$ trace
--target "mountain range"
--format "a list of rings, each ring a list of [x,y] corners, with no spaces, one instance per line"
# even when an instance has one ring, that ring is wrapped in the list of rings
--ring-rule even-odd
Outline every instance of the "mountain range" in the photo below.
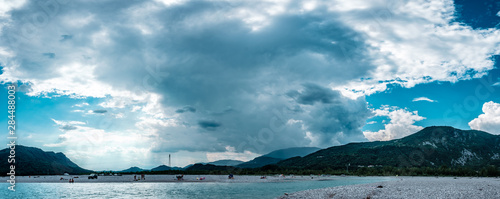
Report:
[[[210,164],[218,166],[234,166],[244,163],[244,161],[234,160],[226,159],[224,160],[220,160],[212,162],[206,163],[209,164]]]
[[[277,150],[256,158],[250,161],[246,162],[236,165],[236,167],[241,168],[258,168],[266,165],[279,163],[277,162],[293,157],[298,157],[296,156],[302,157],[317,151],[321,149],[320,148],[312,147],[296,147],[294,148],[290,148]]]
[[[258,168],[266,165],[275,164],[282,160],[288,159],[289,158],[298,156],[302,157],[316,151],[320,150],[320,148],[312,147],[295,147],[291,148],[276,150],[264,155],[257,157],[252,160],[245,162],[237,160],[220,160],[212,162],[204,163],[198,163],[184,167],[185,170],[198,170],[202,169],[213,170],[222,170],[227,168],[220,167],[220,168],[213,166],[230,166],[238,168]]]
[[[236,160],[223,160],[207,163],[200,163],[181,168],[162,165],[149,170],[133,167],[119,172],[128,173],[150,171],[184,170],[188,171],[205,170],[227,170],[233,168],[257,168],[269,165],[274,165],[280,168],[321,170],[328,169],[344,169],[348,167],[380,167],[384,166],[401,167],[456,167],[478,168],[490,165],[500,166],[500,135],[493,135],[482,131],[472,130],[462,130],[446,126],[432,126],[403,138],[394,140],[354,143],[322,149],[311,147],[302,147],[277,150],[244,163]],[[16,145],[16,175],[60,175],[65,173],[74,174],[84,174],[94,172],[83,168],[75,164],[62,153],[46,152],[38,148]],[[0,171],[4,175],[9,172],[10,163],[6,161],[0,161]],[[0,157],[9,157],[10,148],[0,150]]]
[[[74,174],[78,174],[91,173],[91,170],[84,169],[75,164],[62,153],[55,153],[51,151],[46,152],[38,148],[33,147],[29,147],[21,145],[15,145],[15,156],[16,175],[60,175],[65,173]],[[9,172],[9,168],[10,164],[7,160],[3,161],[0,161],[0,172],[4,175]],[[8,157],[11,150],[7,148],[0,150],[0,157]]]
[[[206,163],[200,163],[189,165],[185,167],[170,167],[165,165],[161,165],[150,170],[137,167],[131,167],[127,169],[117,172],[124,173],[131,173],[147,171],[151,171],[156,172],[174,170],[186,170],[191,167],[191,170],[196,170],[196,168],[203,167],[203,165],[225,166],[234,166],[245,162],[237,160],[219,160],[217,161]],[[195,166],[196,164],[196,167],[192,167]]]
[[[177,167],[170,167],[165,165],[161,165],[157,167],[156,167],[150,170],[153,171],[160,171],[175,170],[182,170],[185,168]]]
[[[119,171],[116,172],[120,173],[134,173],[139,172],[160,171],[178,170],[183,170],[186,168],[174,167],[170,167],[165,165],[162,165],[158,166],[149,170],[148,169],[144,169],[137,167],[131,167],[127,169]]]
[[[132,173],[137,172],[148,171],[148,170],[137,167],[130,167],[130,168],[120,171],[117,172],[124,173]]]
[[[461,130],[446,126],[432,126],[424,129],[418,132],[403,138],[389,141],[383,141],[356,143],[352,143],[340,146],[336,146],[321,150],[303,157],[296,157],[281,161],[277,165],[283,167],[299,169],[333,169],[346,168],[346,166],[363,167],[378,167],[383,166],[406,167],[464,167],[477,168],[489,165],[500,166],[500,135],[493,135],[482,131],[472,130]]]

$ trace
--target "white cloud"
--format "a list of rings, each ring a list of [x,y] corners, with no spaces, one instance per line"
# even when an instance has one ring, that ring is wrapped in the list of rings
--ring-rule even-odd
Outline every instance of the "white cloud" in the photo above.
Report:
[[[206,155],[209,162],[213,162],[213,161],[229,159],[236,160],[245,161],[243,162],[249,161],[258,156],[261,154],[257,154],[249,151],[245,151],[241,153],[237,152],[236,152],[235,148],[230,146],[226,146],[226,151],[224,152],[208,152]]]
[[[345,95],[353,98],[386,90],[388,84],[395,84],[409,88],[418,84],[436,81],[444,81],[455,82],[462,80],[481,77],[493,68],[494,63],[491,56],[499,53],[500,31],[496,29],[475,30],[463,24],[453,22],[454,10],[453,1],[446,0],[436,1],[421,1],[372,1],[358,5],[347,1],[341,1],[335,2],[335,8],[342,7],[350,8],[340,15],[340,20],[349,21],[347,25],[366,35],[367,48],[375,66],[369,75],[360,80],[354,80],[342,85],[333,85],[334,88],[339,90]],[[360,9],[367,15],[358,15]],[[345,56],[351,56],[350,52]]]
[[[149,131],[156,132],[159,127],[176,127],[180,125],[178,120],[171,118],[166,119],[150,117],[139,117],[139,121],[136,123],[135,124],[136,127],[140,129]]]
[[[367,52],[367,58],[374,67],[362,80],[358,79],[332,84],[333,88],[339,90],[346,96],[353,98],[386,90],[388,84],[398,84],[408,88],[418,84],[433,81],[447,81],[454,82],[464,79],[480,77],[493,67],[492,55],[499,54],[500,33],[497,29],[475,30],[465,25],[453,22],[454,10],[453,2],[448,0],[427,1],[422,0],[416,2],[358,1],[310,1],[295,7],[287,1],[271,1],[261,2],[252,6],[243,3],[236,5],[231,9],[223,8],[223,12],[206,12],[204,20],[199,20],[199,16],[194,20],[189,19],[190,24],[195,30],[214,23],[220,19],[227,18],[238,20],[248,25],[251,30],[258,30],[273,25],[272,20],[284,14],[306,14],[313,11],[318,7],[324,7],[329,11],[323,14],[326,19],[333,14],[346,25],[364,36]],[[56,46],[60,43],[59,38],[36,37],[32,40],[41,39],[51,43],[47,46],[40,42],[34,42],[31,47],[37,49],[52,48],[59,60],[52,63],[58,66],[54,77],[37,79],[26,75],[15,66],[16,61],[6,67],[2,77],[7,80],[19,79],[33,83],[32,96],[52,92],[56,92],[62,95],[102,97],[109,94],[113,97],[128,96],[123,94],[117,95],[109,83],[95,76],[101,72],[97,66],[107,67],[110,61],[103,59],[100,55],[107,46],[116,45],[115,41],[116,33],[105,25],[88,34],[88,39],[79,34],[80,40],[89,41],[93,44],[74,48],[67,46]],[[155,15],[164,9],[171,9],[172,5],[185,4],[185,1],[157,0],[168,7],[162,7],[152,2],[132,6],[124,11],[134,19],[129,25],[149,34],[164,31],[163,24]],[[62,13],[50,24],[45,28],[49,29],[54,25],[64,24],[67,28],[79,29],[82,27],[72,27],[68,24],[81,24],[86,27],[96,22],[93,18],[102,13],[92,13],[87,10],[77,13]],[[343,45],[336,41],[330,41],[334,47],[342,49],[344,57],[353,63],[355,49],[365,47]],[[19,5],[5,6],[5,9],[10,10],[24,4],[20,1]],[[358,11],[364,10],[363,15]],[[148,13],[146,18],[144,13]]]
[[[302,124],[288,125],[263,147],[248,147],[254,153],[263,153],[268,151],[259,151],[307,144],[330,146],[364,138],[359,129],[364,125],[367,117],[366,101],[362,98],[357,101],[347,100],[329,93],[325,105],[314,101],[309,104],[299,104],[282,95],[284,91],[295,90],[306,82],[314,82],[323,87],[327,85],[352,98],[386,90],[389,84],[398,84],[407,87],[432,81],[455,81],[479,77],[494,67],[490,57],[499,53],[500,32],[496,29],[475,30],[463,24],[453,23],[454,9],[451,0],[390,2],[379,0],[355,1],[313,1],[302,3],[283,1],[234,2],[208,1],[204,3],[172,0],[120,2],[120,7],[112,1],[71,1],[71,6],[61,5],[59,12],[27,39],[12,46],[10,36],[22,34],[26,16],[8,16],[11,9],[24,9],[23,13],[36,13],[42,10],[35,2],[24,6],[1,2],[0,14],[7,17],[0,42],[1,81],[20,81],[30,83],[27,95],[51,97],[65,95],[76,98],[101,98],[98,105],[115,114],[115,119],[127,121],[122,128],[143,131],[155,138],[149,143],[137,141],[161,152],[181,151],[185,154],[201,151],[226,154],[225,146],[245,142],[249,146],[260,130],[267,127],[279,116],[301,120]],[[391,139],[400,135],[394,129],[407,127],[411,130],[418,129],[412,122],[420,120],[418,114],[400,109],[391,109],[378,114],[411,116],[409,121],[399,121],[394,117],[384,131],[371,133],[379,139]],[[74,141],[55,143],[65,147],[75,141],[72,135],[86,130],[102,136],[123,135],[114,131],[106,132],[80,124],[64,124],[66,130],[63,138]],[[207,132],[195,125],[201,120],[215,121],[221,124],[217,131]],[[197,112],[188,114],[175,114],[175,110],[185,106],[196,106]],[[110,142],[106,147],[118,148],[131,143]],[[134,137],[132,132],[122,134]],[[145,150],[143,145],[135,151]],[[237,149],[239,154],[246,151]]]
[[[124,116],[124,114],[123,113],[117,113],[119,114],[114,114],[112,115],[116,118],[123,118]]]
[[[185,2],[185,0],[155,0],[155,1],[163,3],[164,5],[168,7],[169,6],[177,5],[181,4]]]
[[[13,10],[21,7],[28,1],[24,0],[15,1],[5,0],[0,0],[0,5],[2,5],[0,8],[0,18],[2,18],[10,16],[8,13]],[[0,26],[1,28],[1,24]]]
[[[241,153],[235,152],[234,147],[226,147],[226,152],[203,152],[195,150],[189,151],[183,150],[185,144],[192,145],[195,149],[197,145],[203,147],[212,146],[217,141],[206,136],[194,135],[189,132],[178,135],[172,135],[171,139],[167,140],[163,137],[159,135],[158,129],[168,127],[172,128],[176,125],[169,120],[162,121],[162,120],[143,117],[140,121],[136,123],[137,129],[126,130],[124,131],[107,130],[91,127],[87,123],[78,121],[64,121],[52,119],[56,125],[60,127],[61,134],[59,135],[58,140],[52,143],[47,143],[42,146],[63,151],[70,159],[83,168],[97,170],[121,170],[133,166],[149,169],[162,164],[168,164],[168,154],[172,154],[172,166],[178,166],[183,167],[187,165],[202,162],[213,161],[221,159],[232,159],[245,161],[252,159],[260,155],[249,151],[245,151]],[[158,144],[165,143],[176,150],[169,151],[154,151]],[[75,128],[67,129],[68,124]],[[170,129],[166,130],[170,133]],[[31,134],[28,138],[32,138]]]
[[[89,104],[85,102],[79,104],[76,104],[72,107],[78,107],[89,106]]]
[[[486,132],[494,134],[500,134],[500,104],[492,101],[484,103],[482,108],[483,114],[481,114],[476,118],[469,122],[469,125],[471,129],[486,131]]]
[[[113,97],[104,102],[100,103],[99,106],[106,108],[125,108],[125,106],[133,104],[133,102],[127,97]]]
[[[67,156],[81,167],[89,169],[118,169],[116,162],[125,165],[136,165],[140,166],[148,163],[150,151],[149,143],[153,142],[149,133],[140,131],[108,132],[104,130],[86,126],[84,122],[74,121],[60,121],[52,119],[61,128],[62,134],[60,134],[57,142],[53,143],[44,144],[45,147],[53,147],[64,148]],[[65,130],[66,125],[74,125],[75,128],[71,128],[71,130]]]
[[[434,100],[432,100],[426,97],[417,97],[419,98],[415,98],[411,101],[415,102],[418,101],[424,101],[433,102],[437,102]]]
[[[28,76],[29,74],[20,69],[19,66],[6,67],[2,76],[5,81],[15,81],[19,79],[32,84],[31,91],[26,94],[33,96],[47,95],[50,94],[66,95],[77,98],[88,97],[104,97],[108,94],[114,93],[112,87],[102,82],[97,80],[94,71],[96,69],[96,65],[88,65],[77,62],[71,63],[63,63],[49,76],[42,79],[35,78]]]
[[[310,144],[307,146],[313,147],[321,145],[320,139],[321,139],[319,135],[315,135],[309,131],[307,131],[305,136],[304,138],[308,140],[310,140]],[[336,143],[334,144],[340,145],[340,143]]]
[[[499,13],[498,11],[496,15],[499,17],[500,17],[500,10]]]
[[[492,85],[493,86],[500,86],[500,82],[497,82]]]
[[[55,124],[61,126],[66,125],[82,125],[86,124],[85,122],[77,121],[63,121],[52,119],[53,122],[54,120],[54,123],[57,123]]]
[[[425,117],[419,116],[417,111],[410,112],[410,111],[396,107],[383,106],[380,109],[374,110],[375,116],[385,116],[389,117],[390,121],[388,124],[384,124],[384,128],[376,132],[364,131],[363,133],[368,140],[373,141],[383,141],[397,139],[407,136],[414,133],[424,128],[423,127],[414,125],[415,122],[425,119]]]

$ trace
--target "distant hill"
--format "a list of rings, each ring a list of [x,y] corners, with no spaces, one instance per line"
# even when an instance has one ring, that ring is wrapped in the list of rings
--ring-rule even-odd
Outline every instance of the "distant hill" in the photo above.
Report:
[[[74,174],[81,174],[92,173],[93,171],[81,168],[70,160],[61,152],[57,153],[50,151],[46,152],[38,148],[19,145],[16,145],[15,151],[16,153],[15,163],[16,169],[16,175],[22,176],[31,175],[60,175],[65,173]],[[10,150],[9,148],[0,150],[0,157],[5,157],[5,161],[0,161],[0,172],[3,177],[9,172],[10,163],[7,162],[7,157],[9,156]]]
[[[237,160],[231,160],[227,159],[225,160],[220,160],[212,162],[206,163],[209,164],[210,164],[218,166],[235,166],[239,164],[244,163],[245,162]]]
[[[208,165],[207,164],[218,166],[235,166],[245,162],[237,160],[224,159],[226,160],[221,160],[205,163],[201,162],[196,164]],[[188,165],[183,168],[179,168],[180,170],[184,170],[194,165],[195,164],[192,164]]]
[[[320,150],[320,148],[312,147],[293,147],[295,148],[291,148],[276,150],[262,156],[280,159],[287,159],[293,157],[300,156],[302,157],[310,154],[319,150]]]
[[[124,173],[131,173],[136,172],[149,171],[149,170],[138,168],[140,167],[130,167],[130,168],[120,171],[117,172]]]
[[[354,167],[372,167],[383,166],[406,167],[468,167],[477,168],[492,165],[500,166],[500,135],[493,135],[482,131],[470,130],[462,130],[451,127],[443,126],[428,127],[418,132],[403,138],[395,140],[357,143],[352,143],[340,146],[336,146],[321,150],[303,157],[297,157],[284,160],[278,163],[279,166],[300,169],[325,169],[329,168],[334,169],[345,168],[349,164]]]
[[[188,164],[190,165],[186,165],[186,166],[181,169],[184,170],[185,170],[190,167],[194,165],[195,164]]]
[[[153,171],[162,171],[177,170],[183,170],[183,168],[175,167],[169,167],[165,165],[161,165],[157,167],[156,167],[150,170]]]
[[[261,156],[258,157],[250,161],[236,165],[236,167],[243,168],[256,168],[271,164],[275,164],[282,160],[288,159],[288,158],[300,156],[301,157],[317,151],[321,149],[320,148],[310,147],[296,147],[294,148],[281,149],[279,150],[273,151],[265,155]]]
[[[275,158],[263,156],[260,156],[250,161],[238,165],[235,167],[242,168],[257,168],[262,167],[266,165],[273,164],[275,164],[284,159],[281,159]]]
[[[185,169],[185,171],[230,171],[235,169],[234,167],[228,166],[218,166],[210,164],[195,164]]]

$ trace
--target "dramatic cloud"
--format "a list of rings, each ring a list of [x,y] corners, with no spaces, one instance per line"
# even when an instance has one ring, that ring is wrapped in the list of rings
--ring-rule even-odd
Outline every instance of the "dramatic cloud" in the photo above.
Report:
[[[353,81],[341,86],[334,86],[344,94],[353,97],[370,94],[387,89],[387,84],[394,84],[409,88],[418,84],[436,81],[445,81],[454,82],[483,76],[493,68],[494,62],[491,55],[499,55],[500,30],[496,29],[479,29],[475,30],[470,27],[458,22],[454,22],[455,9],[452,1],[446,0],[428,1],[424,0],[416,1],[381,1],[366,2],[356,5],[348,1],[337,1],[331,3],[336,5],[335,9],[344,13],[338,17],[342,20],[349,21],[348,25],[357,31],[366,34],[365,42],[368,46],[368,51],[371,57],[375,58],[376,67],[365,78]]]
[[[178,109],[174,112],[178,113],[193,112],[193,113],[197,111],[196,110],[194,107],[188,106],[186,106],[180,109]]]
[[[221,123],[220,123],[213,121],[199,121],[198,124],[201,128],[208,130],[216,130],[217,127],[221,126]]]
[[[22,0],[18,1],[1,1],[2,6],[0,9],[0,18],[6,18],[10,16],[10,14],[9,12],[13,9],[17,9],[23,6],[26,2],[25,0]]]
[[[437,102],[434,100],[432,100],[426,97],[417,97],[419,98],[415,98],[411,101],[415,102],[420,101]]]
[[[334,92],[330,89],[321,87],[317,85],[311,84],[306,84],[304,85],[304,89],[302,92],[296,91],[291,91],[287,93],[288,96],[294,98],[297,102],[301,104],[312,105],[316,102],[320,102],[326,104],[332,103],[332,100],[339,97],[337,92]]]
[[[360,128],[365,125],[366,119],[372,115],[367,106],[367,102],[363,99],[353,100],[342,96],[338,91],[334,91],[314,84],[304,84],[303,89],[288,92],[287,95],[301,105],[294,111],[302,112],[302,114],[297,114],[286,123],[291,124],[301,124],[301,128],[305,131],[305,138],[310,141],[309,145],[312,146],[327,147],[327,146],[344,144],[353,141],[365,141]],[[314,105],[316,101],[320,104]]]
[[[29,86],[25,93],[29,96],[85,98],[95,113],[113,113],[93,115],[99,117],[110,116],[110,123],[121,123],[109,129],[86,126],[98,130],[104,130],[100,134],[127,135],[126,129],[147,133],[149,137],[138,140],[140,150],[148,150],[159,157],[167,153],[193,154],[200,152],[218,154],[263,154],[276,149],[306,145],[324,147],[356,141],[367,141],[361,129],[372,114],[363,96],[386,90],[389,83],[411,88],[417,84],[435,81],[456,81],[480,77],[493,68],[492,56],[499,54],[500,31],[496,29],[475,29],[454,21],[454,3],[448,0],[426,1],[391,1],[373,0],[355,3],[340,1],[296,1],[147,1],[50,1],[42,3],[31,1],[7,4],[0,9],[0,63],[2,70],[0,81],[19,81]],[[411,117],[402,122],[394,116],[384,131],[375,132],[369,139],[393,139],[418,129],[413,123],[423,118],[414,113],[401,109],[383,108],[374,114],[390,116],[396,114]],[[135,151],[135,145],[127,148],[126,143],[113,142],[106,145]],[[62,133],[67,137],[83,130],[79,127]],[[38,15],[40,20],[33,21]]]
[[[469,125],[471,129],[480,130],[488,132],[494,134],[500,134],[500,104],[492,101],[484,103],[482,108],[483,114],[479,115],[478,117],[469,122]]]
[[[425,119],[424,117],[418,115],[417,111],[410,112],[410,111],[396,107],[383,106],[380,109],[374,110],[375,116],[385,116],[389,117],[390,121],[388,124],[384,124],[384,128],[376,132],[367,131],[363,132],[366,138],[371,141],[383,141],[402,138],[411,134],[415,133],[424,127],[414,125],[415,122]]]
[[[119,158],[121,164],[135,164],[142,162],[141,164],[148,164],[141,157],[145,156],[149,154],[149,148],[147,144],[151,142],[150,138],[147,134],[136,132],[107,132],[101,129],[98,129],[86,126],[86,124],[82,122],[74,121],[69,122],[53,120],[57,125],[62,125],[63,134],[60,134],[57,143],[44,144],[45,147],[55,148],[58,149],[62,148],[66,149],[65,154],[79,165],[85,168],[97,169],[108,168],[118,169],[116,163],[116,158]],[[74,129],[70,130],[63,129],[64,126],[68,126],[68,124],[75,124]]]

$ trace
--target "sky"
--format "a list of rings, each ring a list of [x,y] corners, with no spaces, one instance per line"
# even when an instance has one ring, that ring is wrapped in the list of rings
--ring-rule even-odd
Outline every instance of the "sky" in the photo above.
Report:
[[[192,163],[229,159],[246,161],[278,149],[309,146],[323,148],[357,142],[398,139],[433,125],[480,130],[500,135],[500,3],[496,1],[405,0],[311,1],[268,0],[256,1],[202,1],[170,0],[92,1],[74,0],[16,1],[0,0],[0,71],[1,101],[7,113],[7,86],[13,83],[17,85],[16,111],[18,144],[64,153],[69,158],[83,168],[97,170],[121,170],[133,166],[149,169],[168,162],[168,155],[172,154],[172,166],[185,166]],[[7,114],[0,122],[7,129]],[[8,142],[6,133],[0,140]]]

